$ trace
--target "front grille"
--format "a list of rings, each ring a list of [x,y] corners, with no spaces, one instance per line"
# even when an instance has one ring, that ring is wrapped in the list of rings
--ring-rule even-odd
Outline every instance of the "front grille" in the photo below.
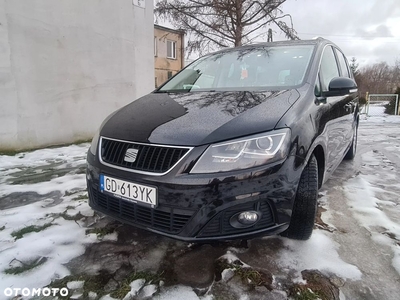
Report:
[[[98,209],[102,212],[121,220],[134,225],[136,224],[156,229],[163,232],[176,234],[180,232],[193,215],[194,211],[179,209],[179,210],[167,207],[160,208],[160,207],[154,209],[149,207],[143,206],[99,192],[96,188],[92,187],[88,189],[91,193],[91,199],[94,203],[97,209]]]
[[[149,144],[142,144],[130,142],[114,140],[102,137],[101,140],[101,157],[103,162],[128,169],[145,172],[158,173],[164,173],[168,171],[186,155],[191,148],[181,148],[165,146],[157,146]],[[125,161],[125,155],[128,149],[137,149],[137,154],[136,158],[132,163],[131,161],[132,155]]]
[[[267,228],[274,225],[274,216],[269,203],[266,201],[258,201],[234,206],[221,212],[214,217],[204,228],[199,235],[200,237],[219,236],[242,233],[250,232],[259,229]],[[250,227],[246,228],[235,228],[230,225],[230,220],[232,216],[240,212],[245,211],[254,211],[252,210],[261,212],[262,215],[260,220],[254,225]]]

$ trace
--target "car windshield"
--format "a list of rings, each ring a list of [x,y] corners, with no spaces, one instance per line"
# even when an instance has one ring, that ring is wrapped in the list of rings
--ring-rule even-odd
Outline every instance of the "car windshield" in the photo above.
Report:
[[[297,45],[295,46],[273,46],[257,47],[234,49],[230,51],[212,54],[197,60],[179,73],[158,90],[158,92],[192,92],[201,91],[262,90],[270,90],[285,89],[303,84],[306,72],[314,49],[314,45]]]

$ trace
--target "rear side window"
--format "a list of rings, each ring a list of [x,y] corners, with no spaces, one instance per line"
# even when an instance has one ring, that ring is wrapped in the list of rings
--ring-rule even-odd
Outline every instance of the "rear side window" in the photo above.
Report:
[[[334,49],[330,46],[329,46],[325,48],[322,59],[320,68],[321,82],[323,91],[327,91],[331,80],[336,77],[339,77],[339,71],[335,56],[333,50]]]
[[[346,77],[350,78],[350,74],[348,69],[348,65],[344,56],[338,49],[335,49],[337,56],[338,60],[341,70],[342,77]]]

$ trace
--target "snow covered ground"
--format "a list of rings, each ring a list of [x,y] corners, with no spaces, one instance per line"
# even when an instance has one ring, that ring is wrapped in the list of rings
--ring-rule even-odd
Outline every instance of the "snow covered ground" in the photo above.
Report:
[[[192,299],[283,299],[307,296],[312,299],[398,299],[400,284],[400,117],[391,116],[362,118],[360,125],[358,154],[353,162],[343,162],[333,176],[320,190],[319,207],[320,217],[310,240],[303,242],[277,237],[254,239],[245,243],[218,243],[210,245],[190,245],[154,235],[119,223],[94,213],[87,204],[87,193],[85,189],[85,160],[88,144],[40,150],[8,156],[0,156],[0,299],[12,299],[8,293],[19,288],[67,288],[69,295],[65,299]],[[22,296],[13,299],[28,299],[30,296]]]

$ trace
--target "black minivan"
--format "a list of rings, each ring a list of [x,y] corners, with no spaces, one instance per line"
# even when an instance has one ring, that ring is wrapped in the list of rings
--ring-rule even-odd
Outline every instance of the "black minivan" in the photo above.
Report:
[[[290,238],[305,240],[311,236],[316,212],[318,190],[344,158],[352,159],[356,151],[359,111],[357,87],[345,56],[337,46],[325,39],[319,38],[314,40],[265,43],[227,49],[200,58],[181,71],[155,91],[125,106],[113,113],[104,121],[92,142],[87,158],[87,182],[90,206],[95,210],[128,224],[176,239],[193,242],[250,238],[259,235],[281,234]]]

